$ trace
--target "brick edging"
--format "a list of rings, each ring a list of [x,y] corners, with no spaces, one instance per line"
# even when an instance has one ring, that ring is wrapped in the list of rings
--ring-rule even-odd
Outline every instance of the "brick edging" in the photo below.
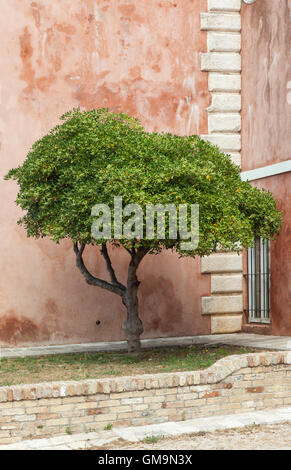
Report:
[[[25,400],[35,400],[45,398],[58,398],[99,394],[130,392],[146,390],[153,390],[163,388],[184,387],[182,386],[215,384],[220,382],[233,373],[247,367],[252,368],[262,366],[270,366],[280,364],[291,365],[291,351],[278,352],[256,353],[241,355],[233,355],[219,360],[210,367],[204,370],[167,373],[149,374],[137,376],[131,376],[119,377],[112,379],[103,378],[99,379],[90,379],[83,381],[74,381],[28,384],[0,387],[0,403]]]

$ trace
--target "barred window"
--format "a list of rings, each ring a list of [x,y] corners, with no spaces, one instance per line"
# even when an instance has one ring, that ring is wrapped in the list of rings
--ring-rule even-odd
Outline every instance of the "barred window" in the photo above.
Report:
[[[270,323],[270,241],[260,238],[255,239],[255,247],[248,249],[247,272],[248,298],[248,322]]]

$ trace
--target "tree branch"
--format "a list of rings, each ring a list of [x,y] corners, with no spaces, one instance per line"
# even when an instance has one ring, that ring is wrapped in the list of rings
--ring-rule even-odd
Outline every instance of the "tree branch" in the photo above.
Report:
[[[132,256],[132,251],[124,246],[125,245],[119,244],[119,246],[121,246],[127,251],[130,256]]]
[[[82,256],[85,248],[85,244],[83,242],[78,248],[78,243],[74,243],[74,251],[76,255],[76,264],[78,268],[81,272],[85,278],[86,282],[90,285],[98,286],[118,295],[122,297],[126,289],[123,285],[119,284],[120,285],[115,285],[108,282],[95,277],[88,271],[84,263]]]
[[[137,249],[136,250],[133,256],[133,257],[136,261],[138,266],[146,254],[150,251],[150,248],[145,247],[141,247]]]
[[[102,245],[101,252],[106,262],[107,269],[110,275],[111,280],[112,284],[120,287],[121,289],[125,287],[117,280],[114,269],[113,268],[110,257],[109,256],[107,248],[106,243],[103,243]]]

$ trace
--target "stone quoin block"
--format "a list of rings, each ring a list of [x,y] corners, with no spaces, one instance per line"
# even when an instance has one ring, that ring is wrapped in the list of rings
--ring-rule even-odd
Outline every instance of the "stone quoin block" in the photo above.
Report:
[[[214,315],[216,316],[211,316],[211,333],[214,334],[222,334],[233,333],[241,331],[242,323],[242,315],[231,315],[233,316],[225,315],[218,316]]]
[[[220,314],[229,313],[233,313],[242,312],[243,306],[242,295],[226,295],[228,296],[220,295],[216,295],[218,296],[202,297],[202,314],[215,314],[222,313]]]
[[[215,13],[216,12],[204,13],[204,12],[200,14],[200,24],[201,30],[214,31],[237,32],[241,32],[241,15],[238,13],[219,13],[221,12]]]
[[[209,256],[202,258],[201,263],[202,266],[201,271],[203,273],[220,273],[227,272],[225,273],[236,272],[242,272],[242,255],[232,254],[214,254]]]
[[[241,9],[241,0],[208,0],[208,10],[211,11],[230,11],[239,12]]]
[[[212,93],[212,101],[210,107],[207,109],[208,113],[215,112],[241,112],[241,95],[238,93]]]
[[[236,113],[219,113],[215,114],[209,114],[208,119],[208,129],[209,133],[227,132],[232,132],[236,133],[241,131],[241,118],[240,114]]]
[[[241,91],[241,75],[238,73],[234,74],[228,73],[218,73],[210,72],[208,82],[210,92],[235,92],[237,93]]]
[[[240,153],[231,153],[228,155],[230,155],[232,162],[240,167],[241,167],[241,157]]]
[[[218,72],[241,72],[241,56],[239,53],[223,52],[209,52],[205,53],[201,53],[201,71]]]
[[[232,275],[228,275],[222,274],[224,275],[212,275],[211,278],[211,293],[216,293],[237,292],[242,292],[243,283],[243,279],[242,274]]]
[[[208,141],[214,145],[217,145],[222,152],[240,151],[241,149],[241,138],[240,134],[223,134],[218,134],[202,135],[201,138]]]
[[[212,32],[207,32],[207,44],[209,52],[239,52],[241,49],[241,35],[238,33],[213,32]]]

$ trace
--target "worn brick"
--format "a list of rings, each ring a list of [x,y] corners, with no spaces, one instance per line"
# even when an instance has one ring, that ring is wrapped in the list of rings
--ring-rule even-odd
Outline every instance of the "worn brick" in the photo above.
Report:
[[[220,392],[218,391],[211,391],[213,392],[206,393],[202,395],[202,398],[209,398],[216,397],[220,396]]]
[[[95,415],[105,414],[107,412],[107,408],[105,407],[103,408],[90,408],[86,410],[86,413],[88,416]]]
[[[25,413],[25,408],[3,408],[2,410],[0,405],[0,416],[7,416],[20,415]]]
[[[56,413],[37,413],[37,420],[42,420],[55,419],[60,417],[60,415]]]
[[[113,407],[118,406],[122,403],[121,402],[120,400],[103,400],[105,401],[101,401],[98,403],[100,407]]]
[[[166,400],[166,396],[165,395],[161,395],[159,396],[145,397],[144,400],[145,405],[147,403],[151,403],[164,402]]]
[[[139,392],[125,392],[121,393],[110,393],[110,399],[116,400],[115,399],[127,398],[131,398],[135,396]],[[147,392],[150,393],[152,392]]]
[[[249,393],[262,393],[264,391],[264,387],[260,387],[262,386],[258,387],[250,387],[246,388],[246,391]]]
[[[69,423],[69,418],[67,417],[61,417],[63,418],[50,419],[49,421],[49,425],[52,426],[67,424]]]
[[[61,403],[65,404],[74,403],[81,403],[86,402],[86,397],[82,396],[78,397],[65,397],[61,399]]]
[[[36,415],[34,414],[28,415],[30,414],[22,414],[20,415],[16,415],[13,420],[16,421],[22,422],[29,421],[35,421],[36,419]]]
[[[118,404],[130,405],[139,404],[143,403],[144,399],[141,397],[133,397],[131,398],[125,398],[121,399],[121,403],[119,402]],[[146,401],[146,398],[145,399]]]

